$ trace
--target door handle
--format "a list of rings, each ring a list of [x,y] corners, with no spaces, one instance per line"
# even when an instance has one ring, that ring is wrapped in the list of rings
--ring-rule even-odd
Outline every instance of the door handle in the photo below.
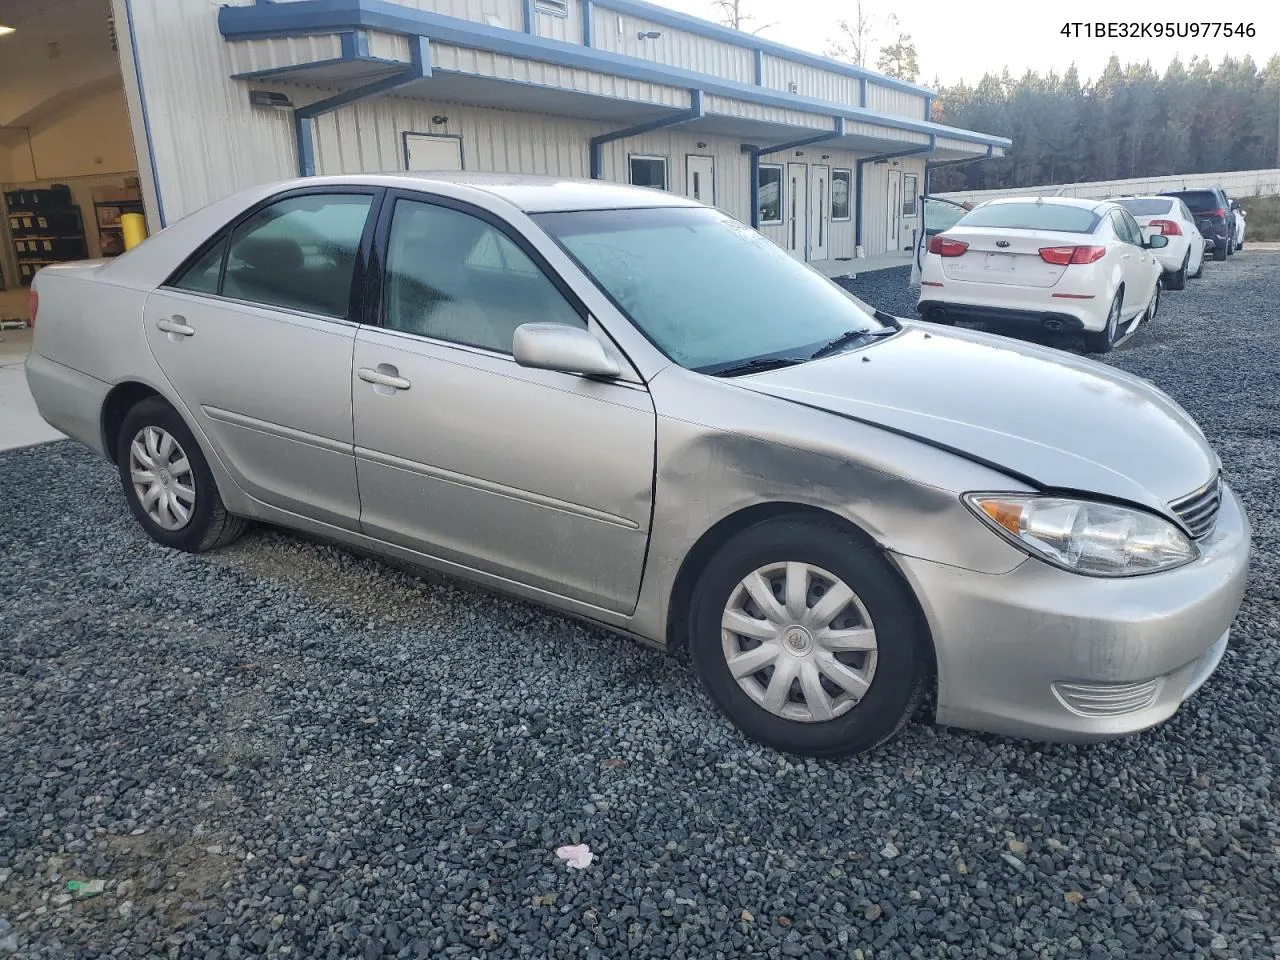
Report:
[[[186,324],[184,316],[175,315],[171,318],[161,318],[157,320],[156,325],[158,329],[169,334],[180,337],[192,337],[196,332],[194,328]]]
[[[408,390],[412,383],[408,380],[399,376],[397,368],[389,364],[380,364],[378,368],[359,368],[357,372],[358,376],[362,381],[378,386],[388,387],[397,390]]]

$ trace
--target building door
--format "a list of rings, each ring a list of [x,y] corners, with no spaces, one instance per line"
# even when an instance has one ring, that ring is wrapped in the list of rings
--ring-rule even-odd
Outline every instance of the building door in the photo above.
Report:
[[[808,167],[804,163],[789,163],[787,167],[786,212],[787,250],[794,257],[802,261],[806,259],[807,251]]]
[[[711,156],[689,154],[686,158],[686,196],[708,205],[715,205],[714,160]]]
[[[823,261],[828,259],[830,219],[830,168],[826,165],[813,164],[810,170],[811,181],[809,223],[811,233],[809,257],[809,261]]]
[[[900,250],[900,226],[902,202],[901,191],[901,171],[890,168],[887,172],[887,219],[886,252],[892,252]]]
[[[404,133],[404,140],[406,171],[461,171],[463,167],[461,137],[455,136]]]

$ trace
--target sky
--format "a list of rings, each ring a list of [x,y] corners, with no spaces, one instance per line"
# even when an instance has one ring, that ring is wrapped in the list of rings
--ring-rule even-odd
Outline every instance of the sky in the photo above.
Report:
[[[1197,55],[1219,62],[1227,54],[1241,59],[1248,53],[1261,66],[1280,49],[1280,4],[1271,0],[1242,0],[1214,3],[1162,0],[1158,3],[1127,0],[1071,0],[1065,4],[1032,0],[863,0],[863,13],[879,23],[875,38],[890,42],[899,31],[911,34],[918,53],[922,84],[977,82],[986,71],[998,73],[1006,66],[1015,77],[1030,68],[1043,74],[1053,69],[1063,73],[1074,61],[1083,81],[1099,75],[1114,51],[1124,63],[1148,61],[1161,72],[1175,55],[1185,63]],[[741,10],[752,17],[745,26],[750,31],[762,26],[760,37],[823,54],[840,18],[853,18],[854,0],[741,0]],[[1216,20],[1255,24],[1255,38],[1098,39],[1063,36],[1060,31],[1067,22],[1212,22]],[[671,9],[717,21],[723,17],[711,0],[652,0]],[[899,28],[883,26],[885,18],[891,12],[899,16]],[[866,65],[874,68],[874,56]]]

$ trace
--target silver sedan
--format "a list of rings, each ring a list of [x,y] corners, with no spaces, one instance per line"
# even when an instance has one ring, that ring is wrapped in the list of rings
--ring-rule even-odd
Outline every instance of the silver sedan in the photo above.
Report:
[[[1134,732],[1166,720],[1216,669],[1244,590],[1250,527],[1202,431],[1174,401],[1146,382],[1103,365],[1004,338],[919,324],[873,312],[753,230],[719,212],[663,192],[605,184],[502,177],[358,176],[308,179],[252,189],[191,215],[114,261],[45,268],[34,280],[35,339],[26,374],[43,417],[114,463],[135,519],[161,545],[198,552],[230,543],[252,519],[283,525],[476,581],[668,649],[687,648],[710,697],[747,735],[786,752],[832,757],[869,749],[892,737],[930,694],[939,723],[1042,739],[1091,740]]]

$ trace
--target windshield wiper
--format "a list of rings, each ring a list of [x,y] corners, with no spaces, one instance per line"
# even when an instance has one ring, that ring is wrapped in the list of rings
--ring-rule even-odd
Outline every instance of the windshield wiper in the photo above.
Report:
[[[829,341],[811,355],[810,359],[819,359],[837,352],[855,341],[865,338],[876,338],[891,335],[898,331],[892,328],[870,329],[863,328],[850,330]]]
[[[758,357],[714,371],[710,375],[719,377],[734,376],[791,366],[807,362],[808,358],[798,357]]]

